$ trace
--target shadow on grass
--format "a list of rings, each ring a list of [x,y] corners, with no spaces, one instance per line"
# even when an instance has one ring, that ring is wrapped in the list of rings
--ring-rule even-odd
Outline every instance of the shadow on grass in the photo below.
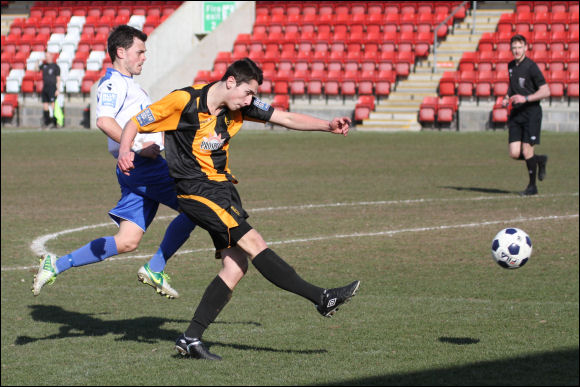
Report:
[[[143,317],[121,320],[104,320],[94,317],[98,314],[85,314],[66,310],[58,306],[44,305],[30,305],[32,320],[55,324],[60,324],[59,332],[45,337],[35,338],[27,336],[21,336],[17,337],[15,345],[23,345],[42,340],[50,340],[64,338],[87,336],[103,336],[111,333],[121,335],[116,341],[128,340],[149,343],[154,343],[160,340],[174,341],[182,332],[175,330],[168,330],[161,327],[166,323],[189,323],[189,320],[179,320],[155,317]]]
[[[443,343],[446,343],[458,345],[465,345],[476,344],[480,342],[480,340],[467,337],[439,337],[438,340],[439,341]]]
[[[104,336],[108,334],[122,335],[114,340],[121,341],[127,340],[148,343],[155,343],[159,341],[168,341],[172,343],[183,333],[182,331],[165,329],[161,327],[167,323],[189,323],[191,320],[181,320],[153,317],[142,317],[129,319],[108,321],[93,317],[99,314],[86,314],[64,310],[61,306],[41,305],[30,305],[32,320],[53,324],[60,324],[58,333],[42,337],[18,336],[14,345],[24,345],[43,340],[50,340],[75,337],[98,336]],[[309,354],[325,353],[327,350],[295,350],[279,349],[268,347],[259,347],[237,344],[230,344],[218,342],[209,342],[204,341],[209,347],[213,345],[238,349],[284,353]],[[236,322],[222,321],[216,321],[215,324],[261,326],[260,323],[249,321]]]
[[[459,191],[468,191],[484,193],[489,194],[517,194],[521,191],[509,191],[491,188],[471,187],[466,187],[448,186],[444,186],[440,188],[442,188],[451,189]]]
[[[359,385],[372,386],[398,385],[405,386],[465,386],[469,385],[478,386],[488,385],[493,386],[501,385],[530,386],[560,386],[569,385],[578,386],[579,376],[579,349],[575,348],[502,359],[493,361],[480,362],[454,367],[427,370],[418,372],[399,374],[388,374],[354,379],[335,381],[327,385],[336,386],[355,386]]]

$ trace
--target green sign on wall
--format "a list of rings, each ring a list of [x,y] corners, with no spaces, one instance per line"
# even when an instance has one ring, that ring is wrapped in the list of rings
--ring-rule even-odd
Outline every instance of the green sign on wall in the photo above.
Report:
[[[236,9],[235,1],[205,1],[203,9],[203,18],[204,32],[211,32]]]

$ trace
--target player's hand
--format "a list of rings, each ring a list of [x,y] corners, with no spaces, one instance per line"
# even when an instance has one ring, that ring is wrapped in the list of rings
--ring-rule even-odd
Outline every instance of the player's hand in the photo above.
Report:
[[[503,98],[502,101],[502,105],[503,107],[507,107],[509,104],[509,100],[510,102],[509,98]]]
[[[351,122],[350,118],[346,117],[343,117],[339,118],[334,118],[330,123],[330,131],[335,134],[341,134],[345,136],[348,134],[350,127]]]
[[[145,157],[154,159],[161,154],[159,145],[151,141],[149,145],[145,144],[141,151],[140,150],[139,155]]]
[[[511,105],[517,104],[522,104],[526,102],[526,100],[525,96],[517,94],[510,97],[510,102],[513,104]]]
[[[126,175],[128,176],[130,175],[129,171],[135,168],[133,162],[135,154],[134,152],[130,151],[128,152],[120,152],[118,158],[118,166],[121,171]]]

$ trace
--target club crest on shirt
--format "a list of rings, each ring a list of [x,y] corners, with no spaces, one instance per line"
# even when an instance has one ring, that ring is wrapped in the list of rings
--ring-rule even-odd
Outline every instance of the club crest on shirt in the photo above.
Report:
[[[221,134],[217,135],[213,131],[213,135],[208,138],[209,137],[203,137],[200,147],[201,150],[212,151],[220,149],[223,147],[225,141],[226,140],[221,138]]]

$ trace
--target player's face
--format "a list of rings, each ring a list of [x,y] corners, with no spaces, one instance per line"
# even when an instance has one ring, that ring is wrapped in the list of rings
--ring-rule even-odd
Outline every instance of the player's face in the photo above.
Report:
[[[228,100],[228,109],[233,111],[238,110],[246,106],[248,106],[252,103],[252,99],[257,93],[259,84],[256,80],[252,80],[248,83],[242,83],[236,86],[233,86],[230,90],[230,94]],[[233,77],[229,77],[233,80],[233,84],[235,85],[235,80]]]
[[[520,41],[516,41],[511,44],[511,51],[516,61],[519,62],[523,60],[525,56],[526,50],[527,45]]]
[[[146,51],[145,43],[137,38],[134,38],[134,42],[132,46],[128,49],[124,50],[125,54],[123,60],[123,66],[125,70],[130,75],[139,75],[142,71],[143,64],[146,59],[145,53]]]

